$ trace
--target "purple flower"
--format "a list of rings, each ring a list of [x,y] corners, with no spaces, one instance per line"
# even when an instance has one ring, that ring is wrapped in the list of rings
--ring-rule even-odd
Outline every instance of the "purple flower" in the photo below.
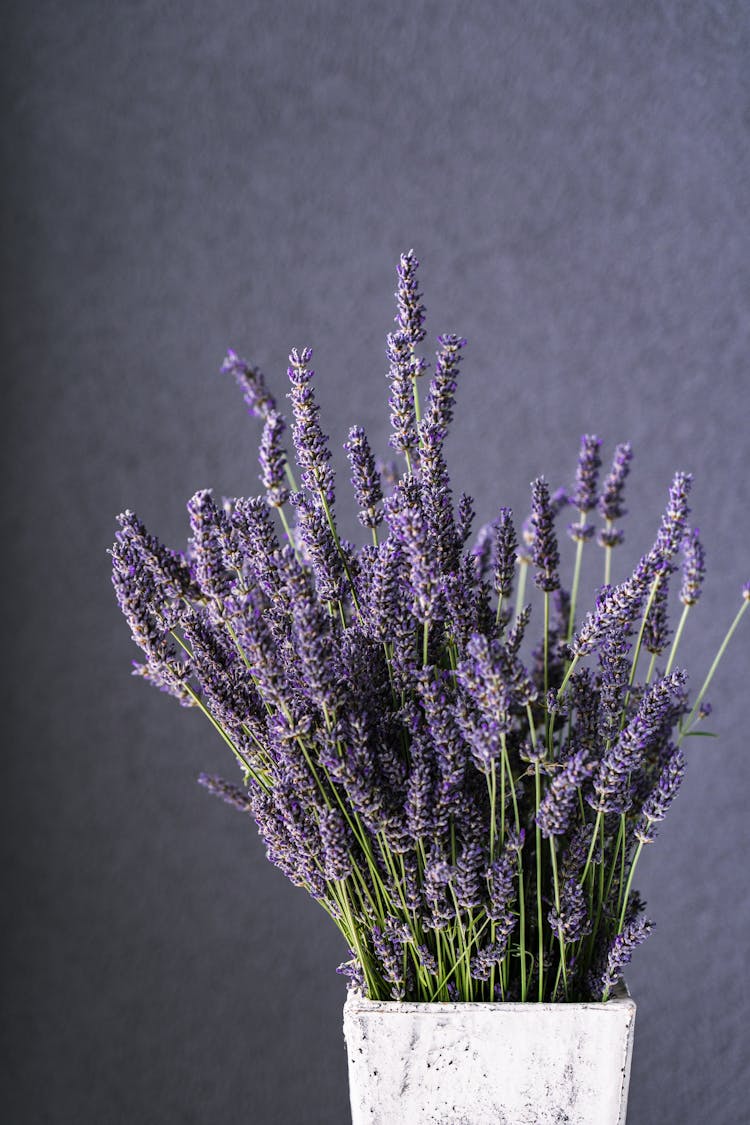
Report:
[[[599,735],[604,742],[614,739],[619,728],[623,707],[629,685],[631,645],[628,641],[624,630],[615,628],[604,640],[599,649],[599,712],[600,720]]]
[[[510,932],[516,920],[511,910],[516,894],[516,882],[518,871],[518,849],[513,841],[506,845],[499,857],[492,862],[486,872],[488,891],[487,917]]]
[[[198,783],[230,805],[240,811],[254,813],[254,803],[247,791],[218,777],[201,773],[198,778]]]
[[[422,295],[418,288],[417,271],[419,264],[412,249],[402,254],[397,268],[398,278],[398,287],[396,292],[397,308],[396,322],[412,347],[421,341],[425,335],[424,322],[426,310],[421,300]]]
[[[472,497],[463,492],[459,500],[456,527],[457,537],[461,545],[464,546],[470,538],[472,525],[475,515],[474,503]]]
[[[352,473],[351,481],[359,509],[358,517],[361,524],[369,528],[376,528],[382,520],[382,511],[381,506],[383,497],[380,478],[377,472],[373,455],[363,428],[355,426],[350,429],[347,442],[344,447],[347,453]]]
[[[510,508],[502,507],[494,528],[494,590],[498,597],[509,598],[512,593],[517,557],[518,542]]]
[[[274,398],[267,388],[264,377],[259,368],[250,366],[243,360],[238,357],[234,351],[229,349],[221,369],[221,374],[230,374],[234,377],[242,391],[250,413],[255,416],[264,419],[271,413],[276,411],[276,403]]]
[[[680,598],[684,605],[693,605],[699,600],[705,575],[705,552],[699,536],[699,532],[697,528],[693,530],[688,529],[681,542],[682,558],[682,582],[680,594]]]
[[[674,477],[669,493],[668,504],[664,514],[656,540],[655,549],[658,555],[665,559],[669,559],[678,551],[687,529],[687,519],[690,510],[687,503],[687,499],[692,483],[692,475],[687,473],[677,472]]]
[[[558,939],[566,943],[575,943],[592,931],[592,922],[588,910],[585,893],[577,878],[569,878],[561,887],[559,911],[555,905],[549,910],[548,917],[550,927]]]
[[[600,439],[594,435],[587,434],[582,437],[577,469],[575,492],[568,498],[570,504],[578,509],[580,518],[578,522],[569,526],[568,533],[575,540],[587,540],[594,534],[594,527],[585,522],[585,513],[593,509],[597,503],[597,489],[598,475],[601,462],[599,451],[601,443]]]
[[[414,735],[411,744],[411,769],[407,783],[405,807],[407,832],[415,842],[425,839],[430,839],[434,835],[435,813],[435,790],[433,768],[429,748],[422,736]]]
[[[647,690],[634,716],[630,719],[615,743],[606,750],[593,781],[593,793],[586,796],[586,800],[596,811],[621,813],[628,810],[633,800],[633,774],[643,766],[647,755],[658,742],[673,726],[679,711],[682,696],[685,680],[685,673],[678,670],[659,680]]]
[[[280,547],[266,502],[262,498],[236,500],[229,518],[231,528],[231,538],[238,552],[242,570],[257,584],[267,597],[274,598],[280,590],[280,580],[277,564],[280,554]]]
[[[606,948],[599,971],[592,973],[590,981],[590,990],[593,996],[606,999],[610,992],[615,986],[623,969],[631,960],[633,952],[642,944],[653,930],[653,924],[650,920],[636,918],[626,925],[624,930],[615,937]]]
[[[614,587],[603,587],[597,600],[595,610],[589,614],[571,642],[571,650],[575,655],[583,656],[596,650],[611,633],[616,631],[625,635],[634,628],[652,583],[658,561],[653,555],[645,555],[631,577]]]
[[[193,536],[191,543],[191,558],[196,581],[204,597],[216,608],[231,591],[234,580],[226,565],[225,557],[228,535],[228,521],[226,515],[215,505],[210,490],[199,490],[187,504]]]
[[[635,837],[645,844],[653,841],[655,837],[655,824],[664,819],[681,785],[684,775],[686,763],[683,751],[678,747],[673,747],[656,785],[645,801],[634,830]]]
[[[388,445],[407,455],[416,448],[418,440],[413,381],[419,373],[419,369],[410,350],[408,337],[403,331],[388,335],[387,342],[387,352],[389,363],[388,377],[390,382],[389,407],[392,432]]]
[[[384,978],[391,986],[390,995],[393,1000],[402,1000],[405,994],[405,981],[403,963],[403,943],[388,937],[380,926],[374,925],[371,932],[373,951],[380,964]]]
[[[317,592],[322,602],[329,604],[336,602],[343,597],[346,576],[340,551],[336,544],[325,512],[311,500],[301,493],[297,493],[290,497],[299,521],[298,526],[299,544],[311,566],[315,577]]]
[[[434,547],[423,508],[422,493],[414,478],[407,478],[399,483],[386,505],[386,517],[392,532],[401,546],[408,565],[409,581],[412,597],[412,611],[419,622],[428,622],[437,616],[441,591],[439,578],[432,560]]]
[[[288,500],[289,490],[285,483],[286,454],[281,445],[281,438],[286,428],[286,424],[281,414],[272,409],[266,415],[259,453],[259,460],[261,468],[261,481],[265,489],[269,506],[280,508]]]
[[[308,367],[313,350],[306,348],[299,352],[295,349],[290,352],[288,374],[291,384],[290,398],[292,405],[295,423],[291,431],[304,486],[315,496],[321,495],[329,505],[333,505],[335,497],[333,473],[329,463],[331,454],[327,444],[327,435],[323,434],[318,420],[320,408],[315,400],[311,381],[315,373]]]
[[[662,568],[662,578],[654,593],[649,611],[644,624],[643,641],[644,647],[653,654],[657,655],[662,653],[668,645],[670,640],[670,628],[668,622],[669,579],[671,571],[671,566],[667,565]]]
[[[559,587],[560,583],[558,574],[559,554],[556,535],[554,529],[554,517],[550,502],[549,488],[544,478],[537,478],[532,484],[532,503],[531,526],[533,535],[532,550],[533,561],[537,569],[535,583],[546,593],[552,592]]]
[[[455,397],[462,349],[466,344],[466,340],[456,335],[438,336],[440,347],[436,359],[435,374],[431,382],[429,396],[420,434],[423,437],[423,431],[434,431],[436,441],[442,445],[453,417]]]
[[[587,750],[572,751],[552,779],[545,795],[540,804],[536,817],[536,822],[545,838],[555,835],[565,834],[568,830],[582,785],[591,776],[592,767],[587,758]]]
[[[621,443],[616,448],[613,462],[597,504],[600,515],[610,523],[622,518],[626,513],[623,503],[624,484],[629,472],[632,459],[632,450],[629,443]],[[602,530],[599,535],[600,546],[613,547],[622,542],[624,533],[620,530],[609,527]]]
[[[339,808],[327,808],[321,812],[318,826],[321,838],[324,874],[328,880],[344,880],[352,873],[352,862],[350,852],[352,842],[351,833]]]

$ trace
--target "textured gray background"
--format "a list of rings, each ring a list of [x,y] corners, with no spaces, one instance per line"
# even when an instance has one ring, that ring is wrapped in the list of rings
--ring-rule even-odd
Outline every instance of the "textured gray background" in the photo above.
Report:
[[[430,332],[458,330],[470,339],[451,453],[457,485],[471,488],[485,520],[501,502],[525,512],[528,480],[543,470],[554,483],[569,483],[581,431],[636,444],[628,561],[647,545],[675,467],[695,471],[694,508],[709,548],[710,580],[685,647],[700,676],[734,608],[750,557],[747,417],[750,271],[750,10],[745,3],[242,3],[28,3],[8,5],[4,37],[3,328],[6,672],[1,683],[8,726],[4,770],[3,1120],[12,1123],[344,1123],[347,1119],[345,1059],[339,1028],[344,985],[333,972],[344,951],[326,916],[268,865],[249,825],[194,785],[198,771],[233,768],[201,720],[127,676],[133,649],[110,592],[107,555],[116,511],[131,505],[167,541],[180,545],[187,529],[183,502],[200,485],[228,495],[256,490],[255,432],[232,385],[215,374],[228,344],[262,364],[282,394],[289,346],[313,344],[327,426],[338,449],[352,421],[363,421],[377,445],[386,442],[384,333],[390,328],[397,252],[413,245],[422,259]],[[721,741],[694,740],[687,784],[639,878],[658,928],[629,975],[639,1006],[630,1121],[635,1125],[733,1125],[748,1120],[747,965],[750,758],[743,719],[750,636],[745,628],[712,694]]]

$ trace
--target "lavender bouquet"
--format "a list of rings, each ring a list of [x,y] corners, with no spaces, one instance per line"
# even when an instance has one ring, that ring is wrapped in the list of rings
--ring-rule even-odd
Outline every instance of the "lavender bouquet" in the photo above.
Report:
[[[531,485],[531,511],[519,539],[508,507],[472,541],[473,501],[464,494],[455,505],[444,454],[465,340],[442,335],[424,404],[418,390],[428,364],[418,351],[426,333],[415,259],[411,251],[399,259],[396,329],[387,339],[391,445],[401,464],[378,466],[362,428],[351,428],[346,446],[359,517],[371,540],[358,548],[342,538],[334,515],[335,480],[314,394],[310,349],[291,352],[289,370],[294,469],[284,444],[287,425],[261,373],[230,352],[222,369],[236,378],[251,413],[263,422],[259,459],[264,496],[217,502],[202,490],[187,503],[192,535],[184,555],[162,545],[130,511],[123,513],[112,552],[116,598],[145,657],[134,673],[204,715],[238,760],[242,784],[201,775],[204,786],[255,820],[272,862],[320,903],[340,929],[351,953],[340,970],[371,999],[568,1001],[606,1000],[622,969],[653,927],[632,884],[638,860],[674,800],[686,769],[683,742],[710,712],[704,697],[724,650],[750,600],[750,582],[719,652],[692,704],[676,655],[687,618],[702,593],[705,554],[697,531],[688,527],[690,475],[676,473],[654,544],[624,583],[610,585],[611,553],[622,544],[623,491],[632,459],[628,443],[617,446],[609,473],[600,481],[600,440],[583,436],[573,490],[552,493],[543,477]],[[577,616],[582,551],[601,551],[603,582],[590,613]],[[573,511],[567,533],[575,545],[570,589],[562,583],[557,519]],[[676,575],[683,609],[673,637],[667,619],[669,592]],[[537,609],[525,601],[529,585],[538,587]]]

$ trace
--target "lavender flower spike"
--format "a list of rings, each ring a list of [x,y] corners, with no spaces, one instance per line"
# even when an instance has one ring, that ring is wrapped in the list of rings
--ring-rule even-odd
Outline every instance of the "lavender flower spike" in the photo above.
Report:
[[[219,797],[228,804],[241,811],[253,813],[254,809],[252,800],[246,791],[239,787],[220,778],[201,773],[198,778],[198,783],[204,787],[211,793]]]
[[[422,426],[424,433],[433,432],[438,443],[444,441],[450,424],[453,418],[455,395],[461,358],[461,350],[466,344],[466,340],[456,335],[442,335],[437,338],[440,345],[436,360],[435,374],[431,382],[428,402]]]
[[[407,455],[416,447],[418,439],[413,386],[413,379],[417,373],[414,361],[410,352],[408,335],[402,331],[387,336],[387,352],[389,363],[388,377],[391,385],[389,397],[390,417],[392,432],[389,442],[391,447]]]
[[[554,529],[554,518],[551,506],[548,484],[541,476],[532,483],[532,502],[531,527],[533,535],[532,550],[532,557],[537,570],[534,581],[546,594],[559,588],[560,582],[558,573],[559,557],[557,539]]]
[[[555,835],[562,835],[567,832],[578,798],[580,788],[592,773],[592,766],[587,762],[587,750],[577,750],[570,755],[552,780],[536,814],[536,822],[545,838]]]
[[[662,520],[655,545],[655,549],[658,554],[667,559],[676,554],[687,529],[687,519],[690,510],[687,503],[687,499],[692,483],[692,475],[684,472],[677,472],[670,487],[668,504]]]
[[[421,301],[422,295],[419,290],[416,274],[419,264],[412,249],[401,255],[397,269],[398,277],[398,287],[395,294],[398,309],[395,321],[408,340],[412,348],[425,337],[424,321],[426,309]]]
[[[286,423],[282,415],[274,410],[270,410],[266,416],[259,452],[259,460],[261,468],[261,481],[266,490],[268,504],[272,507],[279,508],[285,504],[289,496],[289,490],[285,483],[286,454],[281,445],[281,439],[286,427]]]
[[[705,572],[705,552],[699,537],[699,532],[697,528],[693,530],[688,530],[682,541],[681,547],[683,559],[680,598],[685,606],[693,605],[700,599]]]
[[[653,841],[655,837],[654,825],[664,819],[681,785],[687,763],[683,752],[678,745],[672,751],[661,773],[657,784],[645,801],[633,833],[639,841],[645,844]]]
[[[502,507],[495,527],[494,544],[494,590],[498,597],[509,598],[512,592],[513,582],[517,560],[517,552],[518,542],[510,508]]]
[[[623,517],[627,511],[623,504],[624,484],[629,472],[633,454],[630,443],[620,443],[616,448],[613,462],[597,504],[600,515],[606,520],[608,525]],[[622,542],[624,535],[623,531],[609,526],[600,532],[598,542],[602,547],[614,547]]]
[[[585,522],[585,513],[596,507],[597,499],[596,490],[601,459],[599,452],[601,441],[596,435],[587,434],[582,437],[577,469],[575,492],[569,498],[570,504],[579,510],[580,520],[568,527],[568,533],[572,539],[584,541],[592,537],[595,528]]]
[[[290,352],[288,374],[292,387],[290,394],[295,420],[292,435],[305,487],[315,496],[322,495],[330,506],[334,503],[334,482],[333,473],[329,463],[331,454],[327,444],[327,436],[322,432],[318,419],[320,409],[315,401],[311,382],[314,372],[307,367],[313,354],[311,349],[306,348],[299,352],[295,349]]]
[[[606,951],[605,964],[603,970],[591,979],[591,991],[594,996],[606,1000],[611,990],[616,984],[625,965],[630,962],[634,951],[644,942],[654,928],[651,920],[635,918],[625,925],[624,930],[613,939]]]
[[[276,410],[276,401],[266,386],[265,379],[259,368],[250,366],[230,349],[227,353],[221,369],[221,374],[232,374],[242,391],[250,413],[255,416],[264,419],[272,412]]]
[[[571,642],[571,650],[575,655],[583,656],[594,651],[615,630],[625,636],[631,631],[644,603],[654,577],[655,561],[651,555],[642,557],[634,573],[625,581],[614,587],[607,586],[602,589],[594,610],[590,612]]]
[[[364,428],[355,426],[349,430],[348,440],[344,445],[352,472],[351,482],[354,489],[356,501],[359,507],[358,518],[362,525],[369,528],[376,528],[383,518],[381,505],[383,497],[380,478],[376,468],[375,461]]]

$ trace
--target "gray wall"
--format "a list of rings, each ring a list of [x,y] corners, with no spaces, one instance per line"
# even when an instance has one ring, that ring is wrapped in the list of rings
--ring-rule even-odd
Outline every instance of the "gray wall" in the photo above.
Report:
[[[711,578],[685,644],[696,679],[704,671],[750,573],[748,454],[750,9],[743,2],[543,3],[126,3],[12,3],[5,27],[3,227],[5,398],[5,761],[3,1119],[11,1123],[346,1122],[345,1060],[340,1031],[342,945],[325,915],[267,864],[250,825],[194,785],[199,769],[233,772],[220,744],[197,718],[127,675],[135,651],[113,602],[106,553],[116,512],[130,505],[171,544],[184,541],[184,500],[200,485],[228,494],[256,491],[255,428],[218,366],[229,344],[260,363],[283,394],[285,357],[291,345],[314,345],[321,401],[337,449],[355,420],[383,447],[386,437],[384,333],[390,329],[397,252],[414,245],[422,262],[431,333],[456,330],[470,338],[451,453],[457,485],[472,488],[483,519],[504,502],[524,513],[529,479],[543,470],[554,483],[569,483],[581,432],[635,443],[631,530],[622,568],[649,543],[673,469],[693,470],[696,519],[708,545]],[[693,740],[686,786],[639,878],[658,928],[628,977],[639,1006],[630,1121],[635,1125],[730,1125],[746,1119],[748,1050],[746,1034],[750,761],[744,714],[750,631],[743,630],[712,694],[721,741]]]

